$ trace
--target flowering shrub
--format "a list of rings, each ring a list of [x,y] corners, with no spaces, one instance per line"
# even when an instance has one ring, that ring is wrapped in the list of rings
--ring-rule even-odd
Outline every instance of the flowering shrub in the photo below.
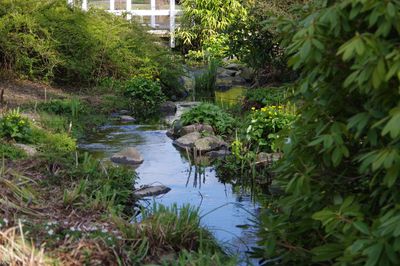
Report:
[[[29,122],[27,118],[22,117],[18,109],[12,110],[5,114],[0,120],[0,136],[3,137],[19,141],[29,141],[31,137],[31,128]]]
[[[253,108],[249,117],[250,121],[246,131],[246,138],[250,145],[254,147],[255,146],[263,150],[271,151],[272,150],[276,150],[274,143],[274,141],[283,138],[279,134],[280,131],[286,128],[295,120],[296,116],[285,107],[286,106],[267,106],[260,109]]]

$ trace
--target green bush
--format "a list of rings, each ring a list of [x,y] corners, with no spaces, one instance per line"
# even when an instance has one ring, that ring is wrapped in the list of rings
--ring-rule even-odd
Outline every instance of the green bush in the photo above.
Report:
[[[156,114],[158,112],[160,104],[165,101],[165,97],[162,92],[161,87],[159,83],[145,78],[139,77],[135,77],[125,83],[124,90],[124,95],[130,99],[130,105],[136,117],[144,119]]]
[[[28,119],[24,117],[20,114],[19,109],[15,109],[8,112],[0,119],[0,136],[5,138],[14,140],[18,141],[29,142],[31,139],[31,129],[30,124]]]
[[[33,128],[32,133],[32,141],[39,146],[40,150],[44,153],[45,156],[53,157],[52,156],[56,157],[60,155],[64,155],[72,152],[76,150],[77,145],[76,140],[71,137],[65,133],[53,133],[47,132],[42,129],[38,128]]]
[[[148,34],[142,27],[121,17],[112,15],[105,11],[94,9],[85,12],[78,8],[67,7],[67,1],[61,0],[5,0],[0,2],[0,66],[3,71],[7,71],[19,76],[35,79],[42,79],[64,84],[93,85],[108,77],[112,77],[116,79],[127,79],[135,75],[143,75],[153,78],[160,78],[162,69],[171,68],[170,53],[160,45],[155,44],[155,39]],[[169,78],[177,74],[170,72]]]
[[[252,111],[248,118],[248,125],[246,131],[246,140],[250,146],[257,150],[270,152],[271,151],[276,151],[277,147],[275,146],[275,142],[283,139],[284,137],[281,131],[287,128],[292,124],[296,117],[294,114],[287,110],[285,106],[280,105],[278,106],[267,106],[260,109],[256,109],[253,107]]]
[[[270,202],[271,206],[266,209],[260,224],[260,249],[255,250],[257,255],[267,259],[281,259],[281,264],[312,265],[399,265],[400,251],[399,239],[400,203],[399,191],[400,183],[400,122],[399,91],[400,51],[398,46],[400,33],[399,23],[400,5],[399,1],[363,0],[349,1],[316,1],[298,13],[299,19],[290,20],[282,18],[278,24],[290,55],[290,65],[299,72],[300,76],[295,86],[295,92],[301,115],[295,124],[275,181],[285,189],[285,194]]]
[[[199,105],[184,113],[181,118],[181,123],[184,125],[188,125],[196,123],[202,123],[211,125],[215,129],[217,133],[222,134],[227,134],[232,133],[233,128],[235,120],[227,113],[219,107],[215,105],[207,103],[203,103]]]

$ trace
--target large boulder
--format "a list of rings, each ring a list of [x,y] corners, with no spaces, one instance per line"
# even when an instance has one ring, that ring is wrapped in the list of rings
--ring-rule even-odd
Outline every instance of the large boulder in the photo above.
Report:
[[[215,150],[223,149],[228,147],[227,143],[215,136],[208,136],[199,139],[195,141],[194,146],[195,149],[201,153],[204,153],[209,152]]]
[[[196,141],[200,139],[201,137],[201,133],[197,132],[194,132],[187,134],[173,141],[173,144],[183,149],[192,149],[194,146]]]
[[[131,147],[127,148],[126,148],[119,152],[115,154],[111,157],[111,161],[115,163],[122,164],[137,165],[143,163],[144,160],[141,155],[135,148]]]
[[[153,196],[156,196],[167,193],[172,189],[163,185],[151,186],[146,185],[142,187],[133,191],[133,196],[136,198],[141,198]]]
[[[180,129],[179,131],[179,135],[182,136],[195,132],[206,133],[210,135],[214,135],[214,131],[212,127],[212,126],[204,124],[194,124],[186,126],[185,126]]]
[[[177,107],[175,103],[171,101],[166,101],[160,105],[160,112],[166,115],[174,115],[176,113],[177,109]]]

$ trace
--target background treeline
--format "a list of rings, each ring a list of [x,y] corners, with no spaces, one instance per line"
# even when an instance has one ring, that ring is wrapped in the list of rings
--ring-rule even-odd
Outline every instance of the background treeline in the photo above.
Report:
[[[117,17],[100,10],[91,10],[85,13],[78,8],[68,7],[65,0],[29,0],[23,1],[5,0],[0,2],[0,66],[3,75],[55,82],[61,84],[93,85],[101,81],[105,78],[126,79],[139,75],[154,79],[161,78],[163,83],[168,86],[176,81],[178,70],[171,55],[138,25],[127,21],[121,17]]]

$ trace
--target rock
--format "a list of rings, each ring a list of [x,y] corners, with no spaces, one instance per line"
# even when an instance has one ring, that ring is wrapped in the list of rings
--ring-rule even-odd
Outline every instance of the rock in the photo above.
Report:
[[[160,112],[167,115],[174,115],[176,112],[177,111],[177,107],[174,102],[170,101],[165,101],[167,102],[162,103],[160,107]]]
[[[22,150],[30,157],[32,157],[38,154],[38,152],[36,148],[35,147],[24,144],[17,143],[15,144],[14,145],[14,146]]]
[[[254,69],[246,67],[244,68],[240,71],[239,76],[245,80],[246,82],[250,82],[253,81],[254,77],[255,77],[255,73]]]
[[[227,77],[231,77],[235,76],[238,72],[237,71],[223,68],[221,68],[221,67],[217,69],[217,76],[221,78]]]
[[[274,162],[279,160],[282,156],[282,154],[280,153],[268,153],[262,152],[258,154],[257,153],[256,164],[258,166],[268,166],[272,164]]]
[[[146,185],[142,187],[133,191],[133,196],[136,198],[141,198],[153,196],[156,196],[167,193],[172,189],[163,185],[153,186],[151,186]]]
[[[232,82],[234,86],[237,85],[242,85],[246,84],[246,80],[243,77],[239,76],[235,76],[232,81]]]
[[[120,121],[125,122],[134,122],[137,120],[131,116],[127,115],[122,115],[120,116],[119,117]]]
[[[179,79],[180,84],[182,85],[185,90],[189,91],[189,92],[194,90],[195,85],[195,81],[194,78],[186,76],[181,76]]]
[[[189,148],[190,149],[194,147],[196,141],[200,139],[201,138],[201,134],[198,132],[193,132],[188,134],[187,134],[173,141],[173,144],[183,149]]]
[[[205,154],[206,156],[212,158],[210,159],[224,158],[232,153],[230,151],[226,149],[221,149],[223,150],[212,151],[208,152]]]
[[[216,83],[215,82],[216,89],[224,91],[230,89],[232,86],[233,88],[233,81],[234,77],[226,77],[224,78],[217,78]]]
[[[207,133],[211,135],[214,135],[214,131],[212,127],[210,125],[202,124],[192,124],[194,125],[190,125],[182,127],[179,131],[179,135],[182,136],[186,135],[190,133],[197,132],[203,133]]]
[[[118,113],[118,114],[123,115],[129,115],[130,113],[130,111],[126,110],[120,110]]]
[[[207,136],[209,137],[204,137],[199,139],[195,141],[194,146],[195,149],[201,153],[204,153],[223,148],[228,146],[227,143],[226,143],[217,137],[215,136]]]
[[[173,129],[168,129],[170,130],[167,130],[166,134],[169,138],[174,139],[175,137],[175,135]]]
[[[238,64],[232,63],[231,63],[227,65],[223,68],[230,70],[238,71],[243,67]]]
[[[128,147],[130,148],[126,148],[119,152],[115,154],[111,157],[111,161],[115,163],[122,164],[136,165],[139,164],[143,163],[144,160],[143,159],[139,152],[134,148],[132,147]]]

